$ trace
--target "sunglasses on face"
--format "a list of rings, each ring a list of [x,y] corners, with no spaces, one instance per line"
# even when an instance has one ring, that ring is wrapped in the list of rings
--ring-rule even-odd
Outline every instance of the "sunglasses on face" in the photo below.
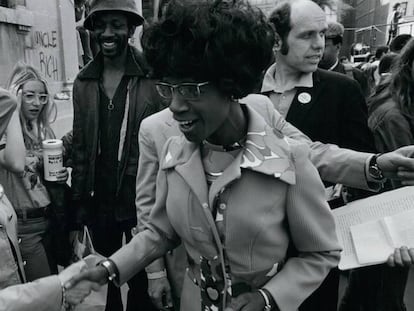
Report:
[[[49,95],[44,93],[38,93],[26,91],[27,92],[23,92],[23,98],[25,101],[26,102],[30,104],[34,103],[36,100],[36,98],[39,103],[39,104],[43,105],[47,104],[49,97]]]
[[[201,94],[201,87],[209,84],[211,82],[192,83],[192,82],[176,84],[175,85],[164,82],[156,82],[156,88],[160,96],[165,99],[171,99],[175,90],[185,99],[190,100],[195,100],[199,98]]]

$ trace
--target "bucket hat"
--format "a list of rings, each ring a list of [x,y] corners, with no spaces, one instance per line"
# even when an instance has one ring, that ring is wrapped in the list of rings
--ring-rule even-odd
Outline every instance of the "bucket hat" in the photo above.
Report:
[[[113,11],[119,11],[125,13],[129,16],[130,20],[134,26],[138,26],[143,24],[144,19],[139,13],[136,6],[135,0],[92,0],[90,7],[90,11],[84,22],[84,27],[89,30],[93,30],[92,23],[92,16],[98,12]]]

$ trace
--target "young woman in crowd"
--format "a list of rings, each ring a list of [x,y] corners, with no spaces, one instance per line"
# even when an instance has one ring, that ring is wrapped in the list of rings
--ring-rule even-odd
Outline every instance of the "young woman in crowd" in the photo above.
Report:
[[[390,74],[383,78],[368,103],[369,114],[368,125],[373,133],[377,150],[382,153],[392,151],[400,147],[414,144],[414,40],[411,40],[398,56],[393,56],[392,65]],[[350,272],[350,283],[339,311],[351,311],[355,310],[368,311],[405,311],[404,296],[409,269],[413,262],[414,256],[414,250],[405,247],[396,251],[387,264],[366,267]],[[401,186],[400,182],[391,179],[385,186],[385,190],[397,188]]]
[[[18,234],[21,240],[20,247],[23,259],[26,263],[25,268],[27,280],[31,281],[58,271],[49,247],[50,236],[48,232],[49,224],[47,216],[51,200],[45,185],[43,175],[42,140],[56,138],[49,124],[56,114],[56,107],[51,97],[46,82],[33,67],[23,64],[18,64],[13,71],[8,83],[9,91],[17,97],[20,122],[24,141],[26,157],[23,172],[15,172],[5,167],[0,167],[0,182],[3,186],[7,195],[15,210],[18,220]],[[58,175],[58,182],[65,182],[68,176],[67,170],[63,169]],[[1,143],[2,147],[14,142],[6,134]]]
[[[132,241],[99,266],[77,278],[86,278],[103,283],[107,281],[109,268],[111,279],[123,283],[154,260],[182,242],[187,251],[189,274],[201,293],[201,301],[181,302],[182,310],[265,310],[296,310],[305,298],[319,286],[331,268],[338,264],[339,248],[333,218],[325,199],[323,185],[315,168],[308,159],[308,146],[287,140],[279,131],[269,126],[269,114],[262,115],[239,100],[253,91],[272,58],[274,32],[261,12],[243,1],[172,1],[166,9],[164,17],[144,31],[143,46],[148,61],[161,81],[157,85],[158,92],[165,98],[182,134],[167,141],[161,159],[157,182],[157,199],[146,230],[138,233]],[[292,242],[298,251],[298,257],[287,258],[287,249]]]

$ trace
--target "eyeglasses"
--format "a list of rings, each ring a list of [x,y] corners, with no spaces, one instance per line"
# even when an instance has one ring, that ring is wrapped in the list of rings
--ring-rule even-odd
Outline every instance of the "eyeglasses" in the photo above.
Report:
[[[23,92],[23,97],[26,102],[30,104],[34,103],[37,97],[38,102],[42,105],[43,105],[47,104],[49,97],[49,95],[44,93],[38,93],[26,91],[27,92]]]
[[[201,94],[201,87],[209,84],[211,82],[191,83],[193,82],[183,83],[174,85],[167,83],[161,82],[156,83],[156,88],[161,97],[165,99],[171,99],[175,89],[176,89],[179,94],[185,99],[190,100],[194,100],[199,98]]]

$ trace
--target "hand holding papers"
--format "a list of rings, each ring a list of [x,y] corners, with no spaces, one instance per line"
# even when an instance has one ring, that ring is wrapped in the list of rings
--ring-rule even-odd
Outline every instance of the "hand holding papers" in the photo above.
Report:
[[[387,252],[388,254],[383,260],[367,254],[375,251],[379,245],[379,238],[372,232],[378,232],[379,228],[379,223],[369,223],[365,229],[357,226],[365,223],[378,221],[388,216],[393,216],[403,212],[414,210],[414,187],[411,186],[398,189],[353,202],[341,208],[333,210],[336,224],[338,237],[343,249],[339,266],[340,270],[345,270],[386,261],[388,256],[392,254],[394,247],[392,244]],[[354,236],[362,232],[363,236],[358,237],[359,249],[366,247],[370,249],[362,253],[361,263],[358,258],[351,231],[353,225]],[[409,227],[414,228],[414,220],[401,216],[406,222],[404,225],[405,229]],[[396,219],[390,220],[392,228],[398,227],[397,231],[401,229],[400,218]],[[403,233],[398,233],[398,235],[403,235],[405,239],[413,233],[410,231]],[[382,241],[387,238],[386,233],[375,233],[380,236],[383,234]]]
[[[381,219],[356,225],[350,227],[351,234],[358,261],[361,265],[382,263],[386,262],[389,256],[393,253],[395,248],[399,248],[403,246],[414,247],[414,210],[404,212],[391,216],[387,216]]]

